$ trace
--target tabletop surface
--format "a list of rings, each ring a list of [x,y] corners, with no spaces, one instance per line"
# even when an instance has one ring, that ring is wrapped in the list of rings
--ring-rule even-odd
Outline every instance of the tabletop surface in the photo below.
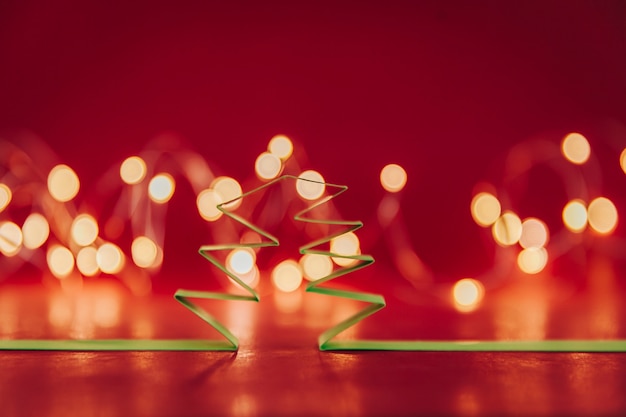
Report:
[[[266,294],[260,303],[216,301],[204,305],[239,338],[241,345],[237,352],[171,352],[125,351],[120,352],[0,351],[0,401],[3,415],[104,415],[166,416],[223,415],[584,415],[620,415],[626,411],[626,356],[622,353],[475,352],[396,352],[374,351],[320,352],[315,343],[320,332],[359,309],[356,302],[302,292]],[[609,296],[601,289],[587,290],[556,296],[564,287],[518,281],[506,287],[477,312],[463,314],[431,301],[402,300],[396,294],[387,295],[389,307],[348,331],[342,338],[415,339],[499,339],[503,340],[588,338],[615,339],[625,335],[622,291]],[[139,297],[130,295],[118,282],[107,280],[87,283],[79,293],[70,295],[41,284],[4,285],[0,294],[0,339],[215,338],[219,336],[165,293]]]

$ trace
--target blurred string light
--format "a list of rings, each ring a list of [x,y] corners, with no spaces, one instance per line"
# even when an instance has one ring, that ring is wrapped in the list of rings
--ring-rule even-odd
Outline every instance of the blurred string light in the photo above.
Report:
[[[407,174],[405,170],[400,165],[396,164],[387,164],[382,170],[380,174],[380,180],[381,184],[386,191],[394,193],[398,192],[402,190],[406,184],[407,180]]]
[[[202,157],[187,150],[175,151],[158,148],[127,157],[119,165],[117,185],[128,189],[132,204],[127,213],[116,211],[109,220],[99,219],[97,211],[89,214],[77,210],[74,200],[80,191],[80,181],[75,171],[66,164],[51,164],[44,187],[52,201],[45,200],[28,215],[21,228],[9,218],[17,184],[12,190],[5,182],[0,183],[0,251],[3,256],[17,258],[22,247],[29,250],[45,249],[48,268],[58,279],[64,279],[77,271],[81,276],[114,275],[123,274],[129,257],[133,266],[150,272],[158,270],[164,259],[162,219],[154,215],[153,207],[164,206],[174,197],[178,178],[182,176],[190,183],[196,195],[197,213],[215,234],[234,233],[218,222],[223,213],[216,207],[224,202],[224,210],[235,211],[242,205],[243,184],[230,176],[215,176]],[[480,191],[470,200],[470,214],[476,225],[490,230],[496,251],[517,251],[516,265],[523,274],[539,274],[548,265],[551,248],[550,230],[544,221],[536,217],[521,218],[508,201],[506,187],[494,187],[490,192]],[[394,266],[408,279],[415,279],[425,267],[411,246],[402,220],[401,195],[407,184],[407,171],[399,164],[391,163],[384,166],[378,176],[384,192],[377,213],[381,233],[388,233]],[[355,233],[351,232],[330,239],[330,250],[339,256],[308,254],[297,260],[287,259],[270,268],[272,285],[280,292],[292,292],[300,288],[304,279],[312,281],[327,277],[338,268],[351,267],[356,261],[352,258],[361,254],[361,241]],[[320,172],[313,170],[302,171],[294,157],[294,145],[286,135],[277,135],[270,139],[267,148],[253,161],[256,181],[266,182],[286,173],[304,178],[296,181],[295,192],[304,201],[316,201],[326,194],[325,179]],[[588,228],[597,235],[606,236],[614,232],[618,223],[618,209],[608,197],[602,196],[588,201],[585,187],[580,195],[572,196],[561,212],[565,232],[583,234]],[[257,286],[262,275],[256,262],[258,249],[240,249],[232,250],[226,257],[226,268],[248,286]],[[459,279],[452,287],[452,304],[461,311],[472,311],[480,306],[486,289],[480,277]],[[560,143],[560,158],[571,166],[581,167],[593,160],[589,141],[581,133],[570,133]],[[132,240],[122,247],[107,236],[107,226],[102,233],[98,224],[107,225],[117,218],[117,228],[122,230],[127,219],[133,224]],[[159,158],[169,153],[177,164],[175,168],[159,169]],[[619,156],[620,167],[626,174],[626,148]],[[260,242],[260,236],[241,237],[241,242]],[[156,204],[142,204],[146,198]]]
[[[8,206],[11,201],[12,197],[12,193],[11,190],[6,184],[0,183],[0,212],[1,212]]]

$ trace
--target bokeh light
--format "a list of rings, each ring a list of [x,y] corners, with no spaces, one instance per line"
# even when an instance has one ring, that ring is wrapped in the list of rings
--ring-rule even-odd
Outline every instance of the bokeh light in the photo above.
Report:
[[[1,223],[0,224],[0,252],[4,255],[8,257],[16,255],[20,251],[23,241],[22,231],[18,225],[10,221],[6,221]]]
[[[331,274],[333,270],[333,264],[329,256],[317,254],[306,254],[301,257],[299,262],[300,264],[305,278],[310,281],[315,281]]]
[[[386,191],[394,193],[398,192],[402,190],[406,184],[407,180],[407,174],[403,167],[397,164],[388,164],[381,170],[380,175],[380,181],[382,186]]]
[[[73,254],[68,248],[58,245],[53,245],[48,249],[47,256],[47,264],[52,274],[59,279],[63,279],[73,272],[75,263]]]
[[[140,183],[145,178],[147,171],[146,163],[143,159],[137,156],[131,156],[123,161],[120,167],[120,176],[123,181],[127,184],[131,185]]]
[[[48,190],[51,196],[56,200],[60,202],[67,202],[73,199],[78,193],[80,186],[79,179],[77,175],[69,166],[61,164],[53,167],[48,176],[47,181]]]
[[[583,164],[589,159],[591,150],[588,140],[580,133],[569,133],[563,140],[561,150],[566,159],[571,162],[578,165]]]
[[[87,246],[80,249],[76,257],[76,266],[80,273],[85,276],[95,276],[99,271],[99,267],[97,261],[97,249],[92,246]]]
[[[324,194],[325,188],[324,179],[319,172],[312,170],[308,170],[301,173],[296,183],[296,189],[298,193],[303,199],[310,200],[315,200],[319,198]]]
[[[282,163],[279,157],[273,154],[268,152],[264,152],[257,157],[255,164],[255,171],[258,177],[263,180],[268,180],[276,178],[280,174],[282,167]]]
[[[620,159],[620,165],[622,169],[622,170],[626,175],[626,148],[621,152]]]
[[[536,218],[527,218],[522,223],[522,233],[519,242],[522,248],[541,247],[545,247],[549,239],[549,234],[547,226],[544,222]]]
[[[149,268],[155,265],[158,255],[159,249],[156,243],[151,239],[145,236],[138,236],[133,241],[131,245],[131,256],[135,265],[141,268]]]
[[[529,247],[519,252],[517,259],[517,264],[521,271],[528,274],[536,274],[542,271],[546,266],[548,259],[548,254],[546,249],[542,247]]]
[[[268,151],[272,154],[276,156],[283,161],[287,159],[292,155],[293,151],[293,145],[291,140],[287,136],[283,135],[275,135],[270,141],[268,147]]]
[[[272,271],[272,282],[276,288],[283,292],[292,292],[298,289],[301,284],[303,279],[302,272],[298,263],[293,260],[285,260],[278,264]]]
[[[43,245],[49,237],[50,229],[49,224],[45,217],[39,213],[31,213],[25,220],[22,227],[23,239],[23,246],[29,249],[36,249]]]
[[[105,243],[97,249],[96,260],[101,271],[107,274],[115,274],[121,271],[124,265],[124,254],[118,246],[112,243]]]
[[[588,211],[588,222],[592,229],[601,234],[609,234],[616,228],[618,220],[618,215],[617,210],[612,201],[605,197],[598,197],[589,204]]]
[[[562,212],[562,217],[565,227],[573,232],[578,233],[582,232],[586,228],[588,216],[586,205],[582,200],[574,199],[567,203]]]
[[[169,201],[173,195],[175,190],[175,183],[174,179],[170,174],[166,173],[161,173],[154,176],[151,180],[149,184],[148,190],[151,200],[159,204],[163,204]]]
[[[74,219],[71,228],[71,235],[74,242],[81,246],[87,246],[92,244],[96,239],[98,237],[99,229],[97,222],[94,217],[88,214],[81,214]]]
[[[220,218],[223,214],[219,209],[218,211],[217,205],[221,204],[223,201],[221,197],[215,190],[211,189],[205,189],[198,194],[196,201],[198,211],[202,218],[208,221],[214,221]]]
[[[495,222],[492,227],[492,234],[497,243],[503,246],[508,246],[516,244],[519,240],[522,234],[522,223],[519,217],[514,212],[506,211]]]
[[[337,255],[352,256],[361,255],[359,238],[352,232],[348,232],[332,239],[330,243],[330,252]],[[338,266],[350,266],[358,261],[355,259],[337,257],[333,257],[332,259]]]
[[[246,274],[250,272],[255,265],[256,259],[256,255],[253,250],[246,248],[240,248],[234,250],[230,252],[227,258],[226,264],[228,269],[235,274]]]
[[[475,222],[479,225],[484,227],[488,227],[494,224],[500,216],[501,212],[501,205],[498,199],[493,194],[482,192],[475,195],[472,200],[470,207],[471,207],[471,214]]]
[[[11,190],[6,184],[0,183],[0,212],[2,212],[8,205],[11,201],[12,197],[12,193]]]
[[[217,193],[223,202],[227,202],[232,200],[242,195],[242,190],[241,186],[238,181],[230,177],[223,176],[215,179],[212,184],[212,187]],[[233,210],[239,207],[242,202],[241,198],[224,205],[223,207]]]
[[[453,301],[457,310],[464,312],[473,311],[482,301],[484,294],[484,288],[481,282],[470,278],[465,278],[456,282],[452,290]]]

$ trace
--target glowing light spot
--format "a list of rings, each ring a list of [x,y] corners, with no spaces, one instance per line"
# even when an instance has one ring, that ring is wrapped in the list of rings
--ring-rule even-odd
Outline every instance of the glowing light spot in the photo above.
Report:
[[[589,159],[591,149],[588,140],[584,136],[579,133],[569,133],[564,139],[562,143],[562,152],[566,159],[571,162],[578,165],[583,164]]]
[[[87,246],[92,244],[96,239],[98,237],[99,229],[97,222],[91,215],[85,214],[81,214],[74,219],[71,228],[71,235],[73,240],[80,246]]]
[[[589,204],[588,211],[588,222],[592,229],[601,234],[609,234],[617,227],[618,215],[615,205],[608,198],[600,197],[595,199]]]
[[[528,218],[523,221],[522,226],[522,233],[519,242],[522,248],[543,247],[547,244],[549,237],[548,229],[545,223],[538,219],[534,218]]]
[[[136,265],[141,268],[148,268],[154,266],[159,252],[158,248],[155,242],[146,236],[138,236],[133,241],[131,245],[131,257]]]
[[[312,170],[308,170],[301,173],[296,183],[296,190],[301,197],[307,200],[315,200],[322,196],[325,190],[324,178],[322,176],[319,172]]]
[[[570,231],[578,233],[582,232],[586,228],[588,216],[587,213],[587,209],[584,202],[581,200],[576,199],[567,203],[563,210],[562,215],[563,220],[564,224]]]
[[[231,252],[227,258],[227,265],[229,269],[236,274],[246,274],[252,270],[255,264],[256,258],[254,251],[247,249],[236,249]]]
[[[54,167],[50,172],[47,179],[48,190],[51,196],[56,200],[60,202],[67,202],[73,199],[78,193],[80,186],[79,179],[75,172],[68,166],[62,164]]]
[[[470,278],[465,278],[456,282],[452,290],[453,300],[458,311],[467,312],[474,310],[482,301],[484,294],[484,288],[481,282]]]
[[[234,271],[227,265],[228,270],[235,275],[244,283],[250,287],[255,288],[258,284],[260,280],[260,274],[257,265],[253,265],[249,271],[245,273],[237,273]],[[239,283],[232,281],[237,287],[241,288]],[[229,277],[229,279],[233,279]]]
[[[82,275],[87,276],[92,276],[96,275],[99,271],[99,267],[97,261],[97,249],[91,246],[87,246],[80,249],[76,257],[76,264],[77,268]]]
[[[56,277],[60,279],[66,278],[74,269],[75,261],[72,253],[68,248],[58,245],[52,245],[47,252],[47,264],[52,274]]]
[[[114,244],[110,243],[105,243],[97,249],[96,259],[98,265],[102,272],[109,274],[116,274],[123,268],[124,262],[124,256],[120,248]]]
[[[508,246],[513,245],[518,242],[522,234],[522,223],[519,217],[514,213],[507,211],[500,216],[492,226],[492,234],[497,243],[503,246]]]
[[[16,255],[20,250],[22,245],[23,239],[22,231],[18,225],[9,221],[0,223],[0,252],[4,255],[8,257]]]
[[[404,187],[407,181],[407,174],[405,170],[399,165],[395,164],[387,164],[381,171],[380,176],[380,180],[381,184],[386,191],[394,193],[401,191]]]
[[[282,167],[282,163],[278,156],[268,152],[264,152],[256,159],[255,164],[255,172],[259,178],[265,180],[269,180],[275,178],[280,174]]]
[[[330,257],[318,254],[306,254],[300,258],[299,262],[303,271],[305,278],[310,281],[314,281],[325,277],[331,274],[333,270],[333,265]]]
[[[493,194],[482,192],[474,196],[471,203],[471,214],[475,222],[479,225],[484,227],[488,227],[494,224],[500,216],[501,212],[501,205],[498,199]]]
[[[150,198],[155,202],[160,204],[164,204],[170,200],[174,193],[175,187],[175,182],[173,178],[170,174],[166,173],[160,173],[152,178],[149,184],[148,190]]]
[[[353,232],[349,232],[332,239],[330,243],[330,252],[337,255],[352,256],[360,255],[360,243],[358,237]],[[333,257],[332,259],[338,266],[350,266],[358,261],[355,259],[337,257]]]
[[[217,192],[223,202],[228,202],[242,195],[242,190],[241,186],[238,181],[230,177],[226,177],[222,176],[215,179],[212,184],[212,188]],[[236,200],[224,205],[223,207],[233,210],[239,207],[242,203],[242,199],[238,199]]]
[[[44,216],[38,213],[31,213],[26,219],[22,227],[23,241],[24,246],[29,249],[36,249],[43,245],[49,237],[50,228],[48,223]]]
[[[268,147],[268,151],[279,158],[283,161],[287,159],[292,155],[293,151],[293,145],[290,139],[283,135],[275,135],[270,141]]]
[[[0,183],[0,212],[1,212],[7,207],[10,202],[12,198],[12,193],[10,189],[6,184]]]
[[[141,182],[145,178],[147,171],[146,163],[143,159],[137,156],[131,156],[123,161],[120,167],[120,176],[123,181],[127,184],[137,184]]]
[[[199,193],[196,200],[196,204],[200,215],[204,219],[208,221],[214,221],[220,218],[223,213],[217,209],[217,205],[221,204],[223,201],[220,196],[215,190],[209,189],[205,189]]]
[[[542,247],[530,247],[525,249],[524,249],[518,254],[517,263],[521,271],[528,274],[536,274],[542,271],[546,266],[548,259],[548,255],[546,249]]]
[[[277,265],[272,272],[272,281],[276,288],[284,292],[291,292],[297,290],[301,284],[303,277],[299,264],[293,260],[285,260]]]
[[[621,152],[620,159],[620,165],[624,173],[626,174],[626,148]]]

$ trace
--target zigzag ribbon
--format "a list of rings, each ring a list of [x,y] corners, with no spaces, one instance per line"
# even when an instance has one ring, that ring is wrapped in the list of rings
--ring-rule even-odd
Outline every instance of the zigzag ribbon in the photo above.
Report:
[[[267,239],[258,243],[237,243],[201,246],[198,253],[240,285],[250,295],[242,295],[180,289],[176,291],[174,298],[193,313],[220,333],[226,340],[143,340],[129,339],[105,340],[0,340],[0,350],[59,350],[70,351],[129,350],[216,351],[236,351],[239,346],[237,337],[205,310],[190,299],[202,299],[248,301],[260,302],[259,294],[229,270],[211,252],[240,248],[258,248],[280,245],[277,238],[239,215],[225,210],[224,206],[271,186],[280,181],[289,179],[307,181],[324,185],[339,190],[298,213],[293,218],[299,222],[346,226],[343,230],[314,241],[300,248],[300,254],[312,254],[351,259],[358,262],[350,266],[339,268],[327,276],[308,284],[305,291],[363,302],[370,304],[350,317],[324,331],[318,338],[319,349],[323,351],[350,350],[423,351],[492,351],[577,352],[626,352],[626,340],[549,340],[527,341],[435,341],[413,340],[334,340],[335,336],[385,307],[385,300],[382,295],[329,288],[320,285],[370,265],[375,261],[371,255],[342,255],[314,248],[330,242],[334,238],[363,227],[363,222],[309,218],[305,215],[346,191],[347,186],[319,182],[287,174],[216,207],[225,215]]]

